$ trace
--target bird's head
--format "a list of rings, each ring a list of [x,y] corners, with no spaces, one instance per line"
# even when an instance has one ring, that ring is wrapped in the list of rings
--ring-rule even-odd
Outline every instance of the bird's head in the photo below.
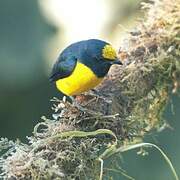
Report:
[[[118,59],[117,54],[115,50],[110,44],[106,44],[102,49],[102,54],[103,60],[104,60],[108,63],[112,65],[115,64],[123,65],[122,64],[122,62]]]
[[[104,64],[106,64],[110,66],[114,64],[117,64],[122,65],[122,62],[118,59],[116,51],[110,44],[104,41],[93,39],[89,40],[88,39],[87,47],[88,45],[87,51],[89,55],[96,59],[100,62]]]

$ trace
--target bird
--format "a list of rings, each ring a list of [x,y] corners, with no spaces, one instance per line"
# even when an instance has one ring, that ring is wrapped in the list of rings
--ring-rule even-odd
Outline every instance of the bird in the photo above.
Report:
[[[115,50],[110,43],[97,39],[87,39],[89,40],[84,40],[73,43],[67,47],[61,52],[53,66],[52,71],[50,75],[50,82],[55,82],[57,88],[60,92],[66,96],[71,97],[81,94],[90,90],[94,88],[101,83],[103,79],[107,74],[111,66],[115,64],[122,65],[122,62],[118,58]]]

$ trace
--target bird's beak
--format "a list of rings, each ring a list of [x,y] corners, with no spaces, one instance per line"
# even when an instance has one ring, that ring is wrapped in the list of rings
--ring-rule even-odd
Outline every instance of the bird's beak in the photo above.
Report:
[[[123,65],[123,63],[117,58],[111,62],[112,66],[114,64]]]

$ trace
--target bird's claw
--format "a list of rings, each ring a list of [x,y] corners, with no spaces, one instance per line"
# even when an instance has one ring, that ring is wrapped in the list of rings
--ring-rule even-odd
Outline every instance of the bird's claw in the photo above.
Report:
[[[96,100],[101,99],[105,102],[109,104],[112,102],[112,101],[108,99],[108,98],[103,95],[98,91],[94,89],[93,89],[91,90],[87,93],[87,94],[96,98]],[[92,100],[94,100],[93,98]],[[91,100],[90,99],[90,101],[91,101]],[[89,104],[89,103],[88,102],[88,104]]]
[[[98,113],[92,110],[90,110],[84,107],[85,106],[88,104],[82,106],[82,105],[77,102],[75,98],[72,102],[73,102],[72,105],[81,111],[87,113],[91,115],[100,115],[102,114],[98,112]],[[90,99],[90,101],[91,101],[91,100]]]

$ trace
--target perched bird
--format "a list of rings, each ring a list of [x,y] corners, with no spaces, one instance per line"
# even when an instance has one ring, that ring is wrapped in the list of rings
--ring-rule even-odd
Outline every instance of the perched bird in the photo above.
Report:
[[[56,83],[57,89],[67,96],[71,96],[78,95],[91,89],[95,87],[101,82],[108,72],[112,64],[117,64],[122,65],[121,61],[117,57],[116,51],[114,49],[110,44],[104,41],[96,39],[86,40],[77,42],[72,44],[63,50],[59,56],[53,67],[52,72],[50,77],[50,81]]]

